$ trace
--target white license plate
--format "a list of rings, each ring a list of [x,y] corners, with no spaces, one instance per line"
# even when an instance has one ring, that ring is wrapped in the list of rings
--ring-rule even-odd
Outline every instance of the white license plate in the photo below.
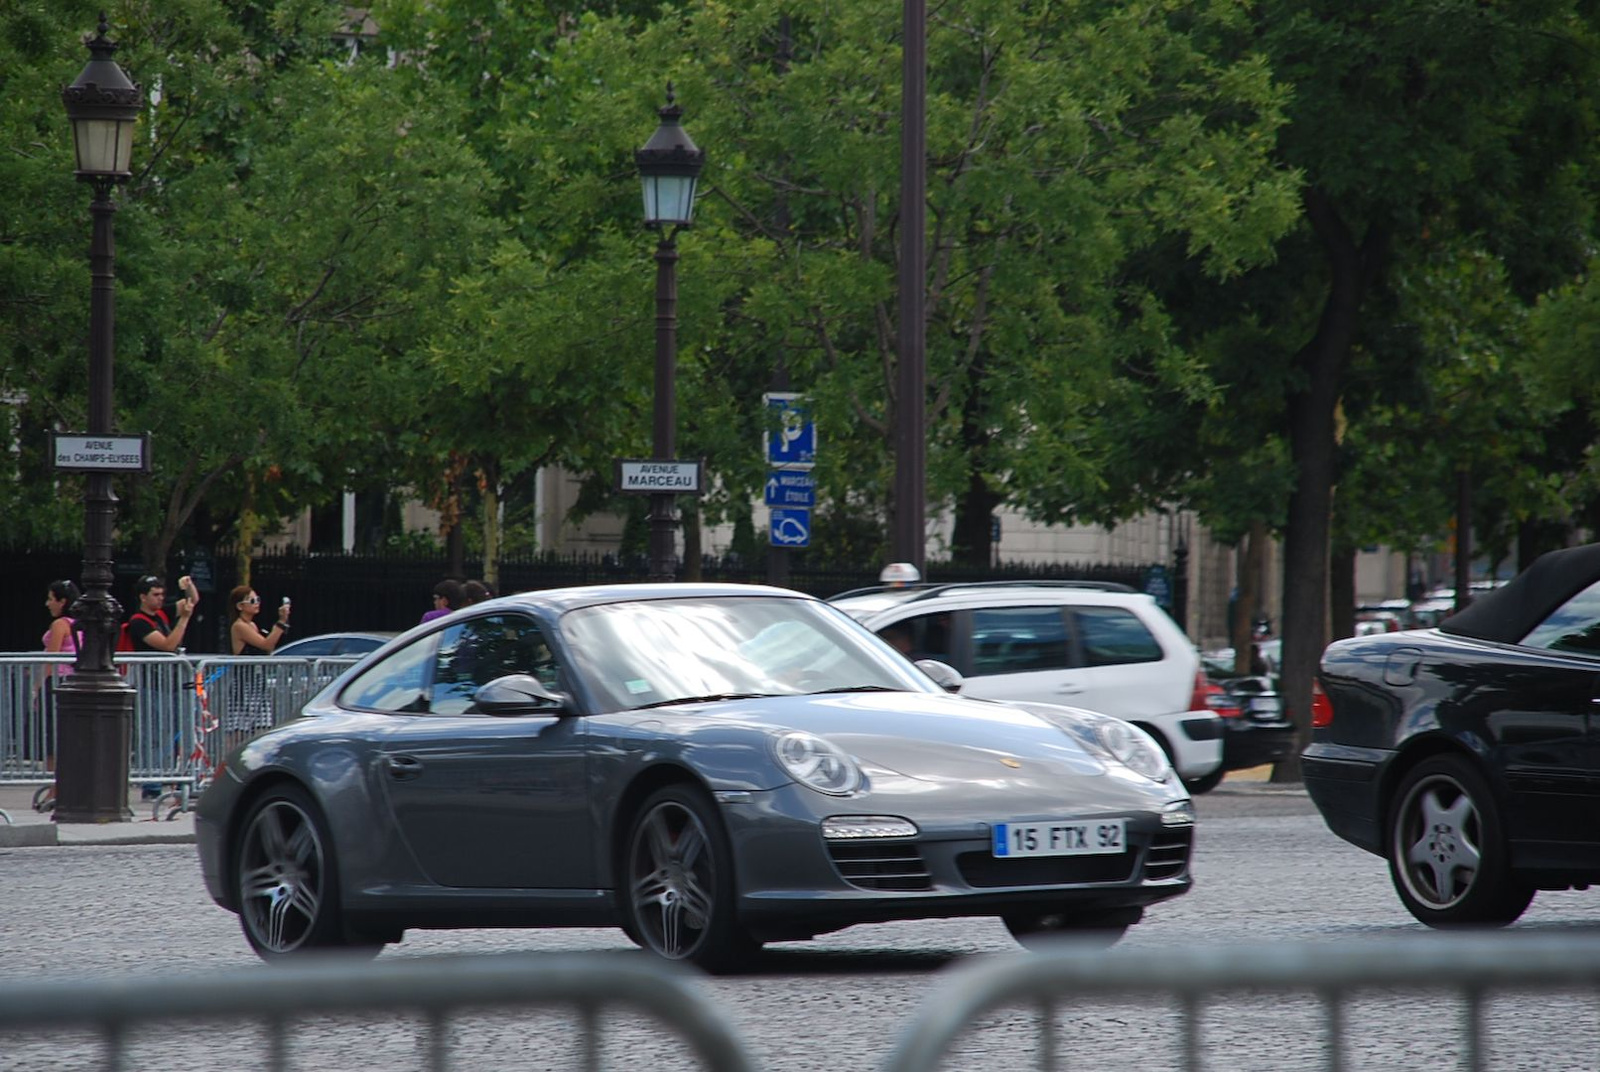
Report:
[[[1023,857],[1113,854],[1125,851],[1125,819],[1089,821],[1054,820],[1050,821],[994,824],[992,852],[995,857]]]

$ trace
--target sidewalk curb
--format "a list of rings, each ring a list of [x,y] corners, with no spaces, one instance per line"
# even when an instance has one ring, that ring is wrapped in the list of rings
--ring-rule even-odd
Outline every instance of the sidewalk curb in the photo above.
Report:
[[[191,822],[158,823],[74,824],[62,826],[50,821],[13,824],[0,823],[0,849],[51,846],[105,846],[155,844],[191,844],[196,841]]]

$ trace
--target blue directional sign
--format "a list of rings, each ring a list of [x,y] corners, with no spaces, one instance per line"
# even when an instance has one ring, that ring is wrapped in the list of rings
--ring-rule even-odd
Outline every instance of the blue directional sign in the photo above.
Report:
[[[810,511],[802,509],[774,508],[770,511],[770,543],[775,547],[802,548],[809,546],[810,526]]]
[[[775,470],[770,472],[765,487],[765,504],[769,506],[812,508],[815,504],[815,481],[810,471]]]
[[[804,396],[796,393],[775,392],[763,394],[763,401],[778,430],[764,432],[764,444],[767,462],[770,468],[808,470],[814,466],[817,446],[816,428]]]

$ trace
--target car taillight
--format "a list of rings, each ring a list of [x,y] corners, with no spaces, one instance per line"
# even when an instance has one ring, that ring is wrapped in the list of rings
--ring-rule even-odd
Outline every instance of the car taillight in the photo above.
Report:
[[[1228,718],[1238,717],[1241,713],[1241,709],[1235,699],[1219,686],[1209,681],[1202,670],[1197,674],[1189,708],[1191,710],[1209,710],[1221,717]]]
[[[1332,705],[1318,680],[1314,678],[1312,683],[1311,722],[1313,728],[1322,728],[1331,724],[1334,714]]]

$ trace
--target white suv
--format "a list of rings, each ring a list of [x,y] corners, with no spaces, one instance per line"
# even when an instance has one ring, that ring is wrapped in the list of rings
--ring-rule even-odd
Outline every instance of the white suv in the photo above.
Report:
[[[1224,723],[1206,704],[1207,684],[1196,649],[1169,615],[1151,597],[1113,583],[1064,581],[966,583],[854,590],[829,599],[913,659],[932,659],[949,664],[963,675],[962,694],[982,699],[1065,704],[1119,717],[1150,733],[1164,748],[1182,780],[1200,782],[1222,766]]]

